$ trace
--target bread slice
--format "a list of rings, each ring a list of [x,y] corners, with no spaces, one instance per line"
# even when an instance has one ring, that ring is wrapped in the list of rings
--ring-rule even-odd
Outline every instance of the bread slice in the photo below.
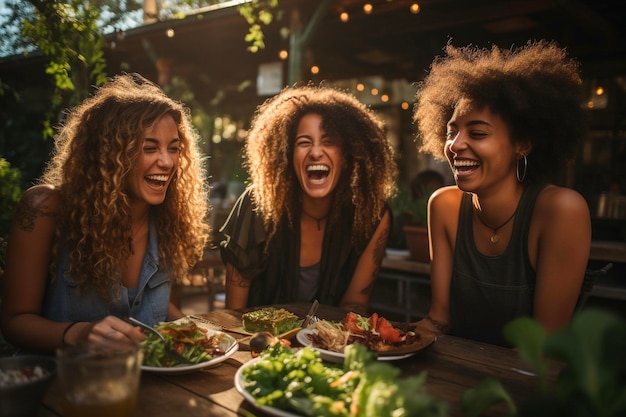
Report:
[[[273,307],[268,307],[242,314],[242,324],[245,331],[252,333],[267,331],[276,336],[294,329],[301,326],[301,320],[294,314],[282,308],[278,309]]]

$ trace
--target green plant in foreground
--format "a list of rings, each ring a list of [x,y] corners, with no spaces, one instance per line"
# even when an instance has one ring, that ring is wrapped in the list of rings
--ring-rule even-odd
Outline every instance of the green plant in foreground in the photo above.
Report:
[[[529,318],[519,318],[508,324],[504,330],[505,337],[516,346],[521,358],[534,368],[540,383],[539,391],[516,406],[500,382],[494,379],[489,379],[463,394],[462,409],[466,417],[478,417],[492,405],[503,403],[508,404],[509,416],[524,417],[560,416],[575,417],[613,417],[626,416],[626,328],[626,322],[607,312],[595,310],[585,310],[575,315],[569,325],[561,331],[548,335],[538,322]],[[548,380],[548,359],[560,360],[565,366],[554,383],[550,384]]]

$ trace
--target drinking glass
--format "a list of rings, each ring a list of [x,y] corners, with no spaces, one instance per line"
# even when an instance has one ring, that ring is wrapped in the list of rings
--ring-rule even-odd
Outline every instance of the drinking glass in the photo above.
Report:
[[[59,378],[64,396],[63,407],[63,416],[68,417],[129,417],[133,415],[136,407],[143,354],[141,348],[137,345],[128,345],[123,347],[95,346],[70,347],[57,350],[58,368]]]

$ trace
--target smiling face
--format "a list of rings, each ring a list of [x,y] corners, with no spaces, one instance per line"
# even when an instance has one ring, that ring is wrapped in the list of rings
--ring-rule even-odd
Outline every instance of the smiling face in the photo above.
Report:
[[[498,114],[494,113],[487,107],[479,109],[466,102],[459,106],[447,124],[447,135],[444,151],[450,165],[459,188],[465,191],[476,192],[504,179],[515,180],[516,161],[518,152],[510,139],[509,127]]]
[[[179,165],[180,145],[180,139],[176,123],[171,115],[166,114],[155,123],[153,127],[146,132],[140,155],[132,169],[129,181],[129,193],[134,202],[142,201],[149,205],[158,205],[164,201],[167,189]]]
[[[294,169],[304,194],[312,198],[322,198],[329,197],[339,181],[344,164],[342,155],[341,142],[340,138],[328,134],[322,127],[322,116],[312,113],[304,115],[299,122],[296,134],[293,159]]]

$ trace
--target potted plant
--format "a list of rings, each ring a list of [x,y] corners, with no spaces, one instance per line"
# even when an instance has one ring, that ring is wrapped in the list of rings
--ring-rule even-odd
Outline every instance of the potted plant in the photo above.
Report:
[[[410,259],[421,262],[429,262],[429,255],[427,225],[427,197],[422,197],[415,199],[412,198],[410,191],[405,184],[400,183],[398,186],[398,193],[391,203],[391,207],[394,217],[394,229],[389,243],[391,247],[405,248],[409,249]]]
[[[430,262],[428,229],[427,226],[427,213],[428,197],[424,196],[416,199],[410,202],[405,213],[405,222],[403,228],[405,236],[407,247],[409,251],[411,259],[420,262]]]

